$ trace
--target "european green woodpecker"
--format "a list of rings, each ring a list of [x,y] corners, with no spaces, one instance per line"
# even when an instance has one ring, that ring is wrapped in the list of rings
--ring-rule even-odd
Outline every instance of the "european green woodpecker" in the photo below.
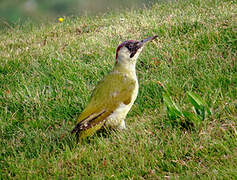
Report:
[[[84,110],[80,115],[78,119],[75,127],[72,131],[72,133],[76,133],[77,138],[82,139],[93,134],[104,126],[108,129],[125,129],[125,119],[127,114],[133,105],[138,93],[138,80],[136,74],[136,65],[137,59],[143,48],[145,43],[157,38],[157,36],[153,36],[140,41],[129,40],[122,43],[117,47],[116,54],[116,61],[115,65],[113,69],[103,80],[99,82],[97,86],[94,90],[87,106]]]

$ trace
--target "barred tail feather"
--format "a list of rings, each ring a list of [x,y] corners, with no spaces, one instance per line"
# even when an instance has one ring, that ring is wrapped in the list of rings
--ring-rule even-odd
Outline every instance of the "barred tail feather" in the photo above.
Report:
[[[102,112],[98,113],[94,113],[87,117],[77,124],[73,130],[71,131],[72,135],[73,133],[77,133],[76,134],[77,139],[83,139],[87,137],[92,135],[93,134],[98,130],[104,125],[106,118],[113,112],[109,112],[104,110]]]

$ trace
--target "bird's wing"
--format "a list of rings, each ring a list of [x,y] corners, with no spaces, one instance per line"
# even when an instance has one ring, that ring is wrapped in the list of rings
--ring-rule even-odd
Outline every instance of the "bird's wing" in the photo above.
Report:
[[[106,76],[104,80],[100,81],[96,88],[94,90],[92,94],[90,102],[78,118],[76,127],[73,129],[72,133],[74,133],[81,138],[86,137],[92,134],[102,127],[105,122],[105,119],[114,112],[114,111],[121,103],[128,104],[131,102],[133,91],[136,85],[136,81],[126,76],[125,74],[117,72],[113,72]]]

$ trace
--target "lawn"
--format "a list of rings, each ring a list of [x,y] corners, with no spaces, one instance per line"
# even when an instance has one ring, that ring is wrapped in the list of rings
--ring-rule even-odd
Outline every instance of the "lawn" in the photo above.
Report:
[[[236,54],[237,50],[236,17],[237,1],[225,0],[181,0],[167,3],[157,2],[151,8],[126,10],[94,16],[66,17],[62,23],[56,22],[47,22],[39,25],[29,22],[22,26],[0,30],[0,179],[60,179],[152,179],[175,178],[188,179],[192,178],[211,179],[237,179],[237,71]],[[139,58],[137,66],[137,72],[140,87],[138,97],[127,117],[126,122],[128,130],[120,132],[112,132],[104,137],[98,134],[79,144],[75,144],[75,140],[70,134],[81,112],[87,104],[91,93],[97,82],[110,72],[115,62],[115,50],[120,43],[128,39],[140,40],[153,35],[159,35],[158,39],[147,45]],[[188,127],[182,125],[183,117],[175,119],[168,116],[168,109],[164,102],[164,88],[168,93],[171,100],[181,109],[196,115],[188,97],[188,91],[197,94],[205,101],[211,113],[197,123]]]

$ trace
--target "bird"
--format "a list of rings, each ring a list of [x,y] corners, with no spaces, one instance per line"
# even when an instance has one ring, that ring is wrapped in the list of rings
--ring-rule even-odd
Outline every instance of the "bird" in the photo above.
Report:
[[[97,85],[93,91],[90,99],[88,104],[79,116],[79,117],[75,126],[71,133],[76,135],[77,140],[82,140],[92,135],[96,132],[102,128],[120,130],[126,129],[125,119],[133,104],[137,97],[139,88],[137,75],[136,74],[136,66],[137,60],[143,48],[146,43],[151,41],[158,37],[157,35],[155,36],[149,37],[140,41],[136,40],[128,40],[123,42],[117,47],[116,52],[115,63],[114,67],[111,72],[102,79]]]

